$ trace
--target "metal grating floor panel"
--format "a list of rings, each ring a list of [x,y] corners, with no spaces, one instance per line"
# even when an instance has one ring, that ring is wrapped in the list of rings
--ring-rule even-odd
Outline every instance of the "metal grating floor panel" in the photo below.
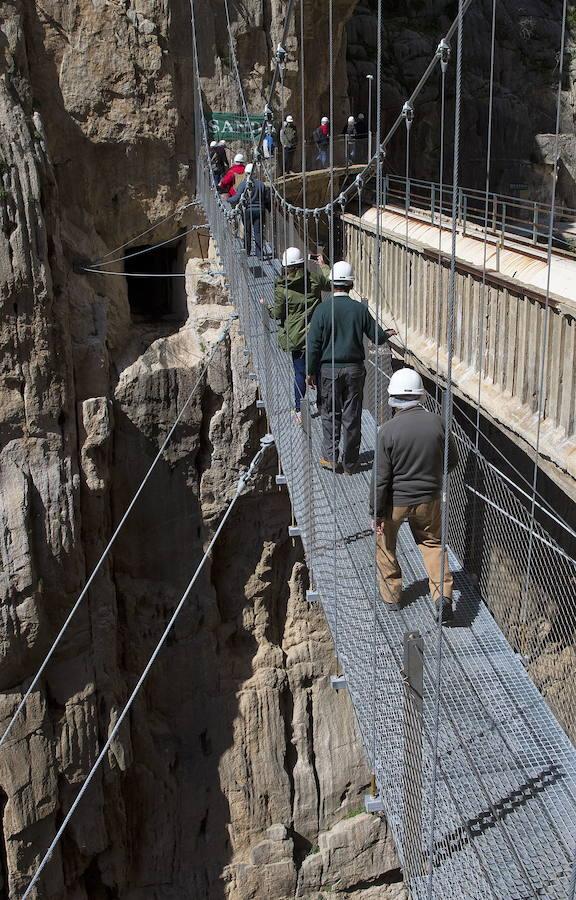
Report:
[[[455,574],[456,627],[444,630],[440,670],[443,684],[440,715],[439,773],[435,813],[435,847],[433,861],[433,897],[512,899],[537,897],[566,898],[576,839],[576,751],[452,551],[450,562]],[[424,566],[407,526],[400,528],[399,554],[405,581],[406,606],[395,615],[374,604],[374,542],[367,511],[370,460],[375,438],[374,418],[367,409],[363,416],[363,470],[353,476],[335,476],[317,467],[321,444],[321,422],[305,416],[302,428],[291,417],[293,373],[291,359],[276,346],[276,327],[260,298],[271,303],[275,273],[274,263],[249,261],[218,210],[207,183],[203,198],[237,309],[276,443],[314,584],[318,590],[351,695],[368,758],[376,774],[401,860],[405,859],[403,776],[404,749],[402,663],[404,632],[419,630],[425,641],[424,706],[424,742],[421,852],[426,868],[431,805],[437,631]],[[428,879],[424,869],[408,876],[411,897],[427,898]],[[464,495],[464,480],[458,489]]]

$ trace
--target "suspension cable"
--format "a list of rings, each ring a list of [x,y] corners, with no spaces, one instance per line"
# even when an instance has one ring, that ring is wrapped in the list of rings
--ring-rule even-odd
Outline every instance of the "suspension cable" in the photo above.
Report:
[[[365,181],[371,171],[375,169],[379,150],[385,150],[404,119],[401,111],[386,135],[370,161],[364,168],[359,176]],[[408,99],[408,103],[413,106],[415,101],[427,83],[438,62],[436,52],[428,65],[420,80]],[[347,203],[353,195],[356,188],[354,182],[344,189],[336,201],[332,200],[330,206],[335,202],[340,203],[340,198],[344,196]],[[444,38],[448,41],[456,31],[458,20],[456,16]],[[306,213],[315,213],[315,208],[306,208],[290,205],[292,210],[301,214]],[[464,15],[473,1],[474,0],[464,0]],[[273,189],[281,201],[281,196],[274,186]]]
[[[27,900],[39,877],[49,860],[78,805],[107,753],[143,684],[167,639],[170,632],[203,568],[215,544],[238,500],[249,482],[254,476],[257,468],[266,450],[273,442],[271,436],[267,435],[263,440],[261,448],[254,457],[247,471],[241,475],[234,496],[228,505],[220,522],[204,554],[166,626],[136,685],[118,718],[96,760],[37,869],[24,894],[22,900]]]
[[[456,290],[457,198],[459,181],[460,135],[462,84],[463,28],[464,5],[463,0],[459,0],[457,35],[457,46],[453,165],[452,226],[452,238],[448,300],[448,358],[447,381],[443,410],[444,432],[443,471],[441,505],[441,548],[440,581],[438,586],[436,652],[432,770],[430,829],[429,838],[427,896],[428,900],[433,899],[434,853],[436,826],[436,807],[438,784],[438,758],[442,677],[443,629],[442,619],[445,601],[444,594],[449,516],[449,493],[450,479],[448,467],[452,424],[452,375]]]
[[[547,253],[547,272],[544,320],[539,350],[540,360],[537,398],[538,412],[532,490],[531,520],[528,547],[526,574],[521,605],[522,611],[522,625],[526,625],[527,618],[528,596],[533,558],[535,507],[538,479],[540,451],[541,429],[545,403],[547,349],[549,328],[551,269],[552,265],[552,253],[558,173],[560,158],[560,149],[559,142],[563,77],[567,14],[567,0],[563,0],[563,4],[556,111],[554,154],[554,166],[552,178],[551,201]]]
[[[209,367],[220,345],[228,336],[232,323],[237,318],[237,314],[233,314],[228,321],[215,343],[193,387],[144,477],[107,544],[80,594],[48,651],[42,663],[24,694],[0,739],[0,748],[3,746],[28,698],[38,683],[48,664],[107,556],[115,542],[122,528],[157,464],[161,458],[185,412],[189,406]]]
[[[442,247],[443,229],[442,225],[443,209],[444,179],[445,133],[446,85],[446,74],[450,57],[450,46],[445,40],[440,43],[437,52],[440,56],[441,82],[440,142],[439,177],[439,207],[438,230],[438,256],[436,278],[435,316],[436,344],[435,401],[439,404],[439,352],[441,336],[441,305],[440,301],[442,282]],[[434,206],[431,214],[434,218]]]
[[[142,232],[116,247],[96,260],[94,264],[101,264],[111,256],[134,243],[141,238],[147,235],[176,216],[180,213],[191,207],[200,205],[200,200],[194,200],[176,209],[161,220]]]
[[[383,153],[379,150],[376,171],[376,262],[374,274],[374,291],[376,304],[375,313],[375,338],[374,416],[375,434],[373,472],[378,472],[379,456],[379,440],[378,429],[380,418],[380,362],[378,334],[381,298],[380,278],[381,237],[380,233],[382,214],[382,201]],[[373,551],[374,555],[372,603],[372,628],[371,717],[372,721],[371,738],[372,788],[373,795],[377,793],[376,775],[378,766],[376,729],[377,715],[377,687],[376,682],[377,662],[377,612],[380,601],[378,570],[377,494],[377,479],[374,477],[373,494]],[[378,0],[377,9],[377,57],[376,110],[376,144],[380,148],[381,134],[382,41],[382,0]],[[384,790],[384,785],[380,785],[380,791]]]
[[[159,248],[179,240],[189,234],[202,229],[210,229],[209,223],[200,223],[192,226],[183,232],[165,240],[146,247],[142,249],[111,259],[104,260],[102,258],[82,268],[85,271],[90,271],[95,267],[104,265],[107,266],[117,262],[121,262],[153,251]]]

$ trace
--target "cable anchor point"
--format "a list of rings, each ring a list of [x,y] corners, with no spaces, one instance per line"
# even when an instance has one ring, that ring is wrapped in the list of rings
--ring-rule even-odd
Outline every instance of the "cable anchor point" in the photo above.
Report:
[[[437,49],[436,54],[437,58],[439,59],[441,64],[442,70],[445,73],[447,69],[451,54],[451,49],[450,45],[444,37],[440,42]]]
[[[412,124],[414,119],[414,109],[410,102],[406,101],[403,106],[402,111],[402,116],[406,123],[407,130],[410,130]]]

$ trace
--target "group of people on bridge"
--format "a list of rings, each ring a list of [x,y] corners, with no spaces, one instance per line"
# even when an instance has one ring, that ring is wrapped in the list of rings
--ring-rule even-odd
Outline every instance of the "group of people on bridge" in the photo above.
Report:
[[[328,270],[319,254],[316,269],[310,271],[299,248],[289,246],[282,255],[282,273],[275,282],[273,306],[270,311],[279,324],[278,341],[281,349],[291,354],[294,368],[295,423],[300,426],[307,385],[316,389],[316,403],[310,406],[311,414],[321,414],[323,446],[319,464],[323,469],[351,476],[359,472],[364,384],[366,379],[365,356],[366,340],[382,346],[397,333],[392,329],[382,329],[365,304],[351,297],[355,276],[351,265],[343,259]],[[401,608],[402,576],[395,549],[400,525],[407,521],[427,568],[431,593],[443,625],[453,620],[452,596],[453,582],[446,554],[442,554],[441,525],[441,498],[445,444],[443,420],[422,406],[424,387],[420,374],[406,366],[395,371],[388,382],[388,401],[394,415],[379,429],[368,504],[377,538],[377,569],[381,595],[387,609],[395,612]],[[457,465],[458,456],[455,439],[448,435],[448,472]]]
[[[335,263],[330,271],[319,254],[316,267],[310,268],[298,247],[287,247],[281,258],[283,272],[276,280],[271,314],[279,324],[278,340],[280,348],[291,355],[294,371],[294,419],[297,426],[302,424],[302,405],[309,385],[316,390],[316,402],[310,405],[311,415],[322,415],[323,450],[318,465],[337,474],[354,475],[359,471],[365,367],[365,341],[382,346],[397,333],[392,329],[384,330],[373,318],[367,306],[353,298],[354,275],[352,267],[345,259]],[[420,375],[414,369],[402,368],[392,374],[388,387],[389,403],[394,415],[379,429],[368,506],[377,538],[377,568],[381,594],[387,610],[401,609],[402,577],[395,548],[400,524],[407,521],[421,552],[428,573],[431,594],[438,607],[438,614],[444,624],[452,622],[452,577],[441,539],[441,502],[445,449],[444,425],[440,417],[426,410],[422,404],[424,388]],[[250,256],[253,236],[256,256],[263,259],[265,217],[270,205],[269,188],[253,174],[253,163],[246,164],[243,153],[237,153],[219,182],[219,188],[234,208],[248,191],[243,211],[245,249]],[[453,469],[459,460],[453,435],[448,436],[448,472]],[[216,157],[220,145],[211,148]]]

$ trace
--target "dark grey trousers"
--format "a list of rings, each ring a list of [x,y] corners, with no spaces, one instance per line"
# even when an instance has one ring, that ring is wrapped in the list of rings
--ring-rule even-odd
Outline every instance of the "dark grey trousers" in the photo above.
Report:
[[[320,375],[321,409],[323,436],[323,456],[328,460],[338,463],[340,440],[342,435],[342,451],[341,460],[344,468],[353,467],[358,461],[361,438],[361,424],[363,393],[366,372],[363,364],[353,364],[332,369],[331,365],[322,365]]]

